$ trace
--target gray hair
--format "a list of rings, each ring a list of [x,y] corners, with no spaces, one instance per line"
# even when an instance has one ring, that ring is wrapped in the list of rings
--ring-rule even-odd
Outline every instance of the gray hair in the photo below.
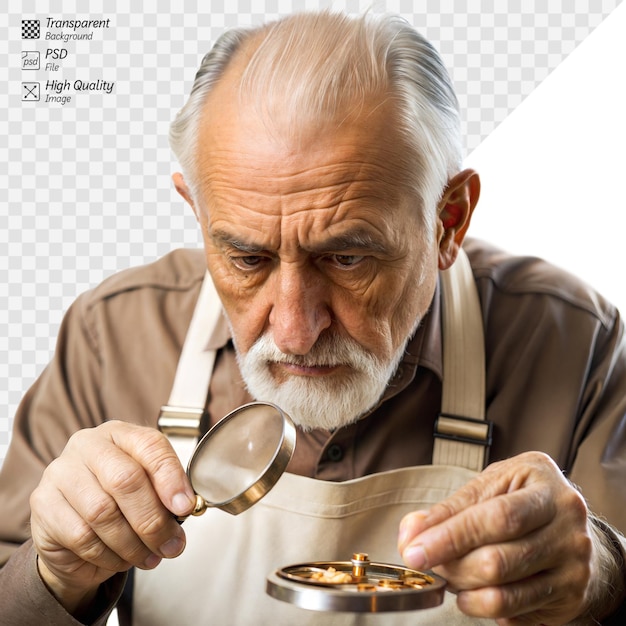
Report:
[[[319,13],[298,13],[259,27],[231,29],[221,36],[201,63],[189,98],[171,125],[170,144],[179,161],[193,195],[197,192],[196,158],[199,123],[207,95],[223,74],[232,58],[249,42],[258,42],[241,77],[240,96],[257,103],[271,119],[272,110],[290,118],[294,133],[303,121],[328,122],[382,94],[394,98],[397,104],[397,118],[389,122],[397,124],[405,145],[400,148],[405,170],[411,173],[408,183],[416,193],[422,206],[425,225],[431,228],[436,207],[448,179],[461,170],[462,146],[458,105],[450,78],[438,53],[432,45],[399,16],[365,14],[358,18],[324,11]]]

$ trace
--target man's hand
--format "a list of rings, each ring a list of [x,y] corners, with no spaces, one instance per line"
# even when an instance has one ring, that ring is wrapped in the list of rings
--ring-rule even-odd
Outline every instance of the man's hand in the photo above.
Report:
[[[578,491],[571,486],[551,459],[542,453],[526,453],[511,459],[493,464],[449,498],[426,511],[418,511],[406,516],[400,525],[399,550],[408,566],[418,569],[433,569],[448,580],[452,589],[458,593],[457,602],[460,610],[471,616],[497,618],[500,625],[537,624],[562,625],[586,613],[598,591],[597,553],[593,546],[586,504]]]
[[[153,569],[164,558],[176,557],[184,550],[185,538],[183,531],[172,514],[181,515],[189,514],[195,501],[193,490],[177,457],[167,439],[159,431],[122,422],[109,422],[96,428],[83,430],[72,436],[62,454],[46,469],[39,485],[31,497],[31,522],[33,542],[39,558],[38,565],[41,578],[69,612],[74,613],[81,610],[96,593],[100,584],[115,574],[135,566],[142,569]]]

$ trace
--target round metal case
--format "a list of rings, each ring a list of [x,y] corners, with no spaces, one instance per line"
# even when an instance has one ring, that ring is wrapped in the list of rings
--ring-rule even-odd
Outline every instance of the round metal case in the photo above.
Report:
[[[349,561],[325,561],[304,563],[287,566],[271,574],[267,579],[266,590],[270,596],[305,609],[320,611],[355,612],[381,612],[418,610],[436,607],[443,602],[446,585],[445,579],[431,573],[425,573],[400,566],[382,563],[370,562],[367,554],[358,553]]]

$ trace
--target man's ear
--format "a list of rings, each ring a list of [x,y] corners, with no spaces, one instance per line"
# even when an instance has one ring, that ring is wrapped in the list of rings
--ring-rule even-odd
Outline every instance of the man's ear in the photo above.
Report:
[[[175,187],[177,191],[190,206],[194,213],[198,222],[200,222],[200,217],[198,209],[196,206],[192,195],[182,173],[177,172],[172,175],[172,180]]]
[[[478,201],[480,193],[480,180],[478,175],[474,170],[466,169],[456,175],[449,181],[438,207],[437,236],[439,244],[439,269],[448,269],[455,261],[468,229],[474,209]]]

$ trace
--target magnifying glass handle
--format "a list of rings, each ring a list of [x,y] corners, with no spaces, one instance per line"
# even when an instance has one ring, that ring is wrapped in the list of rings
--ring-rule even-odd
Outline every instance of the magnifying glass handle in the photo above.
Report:
[[[186,516],[176,516],[176,519],[179,524],[181,524],[190,516],[199,516],[203,514],[207,510],[208,506],[205,500],[200,495],[196,494],[196,500],[194,508],[190,514]]]

